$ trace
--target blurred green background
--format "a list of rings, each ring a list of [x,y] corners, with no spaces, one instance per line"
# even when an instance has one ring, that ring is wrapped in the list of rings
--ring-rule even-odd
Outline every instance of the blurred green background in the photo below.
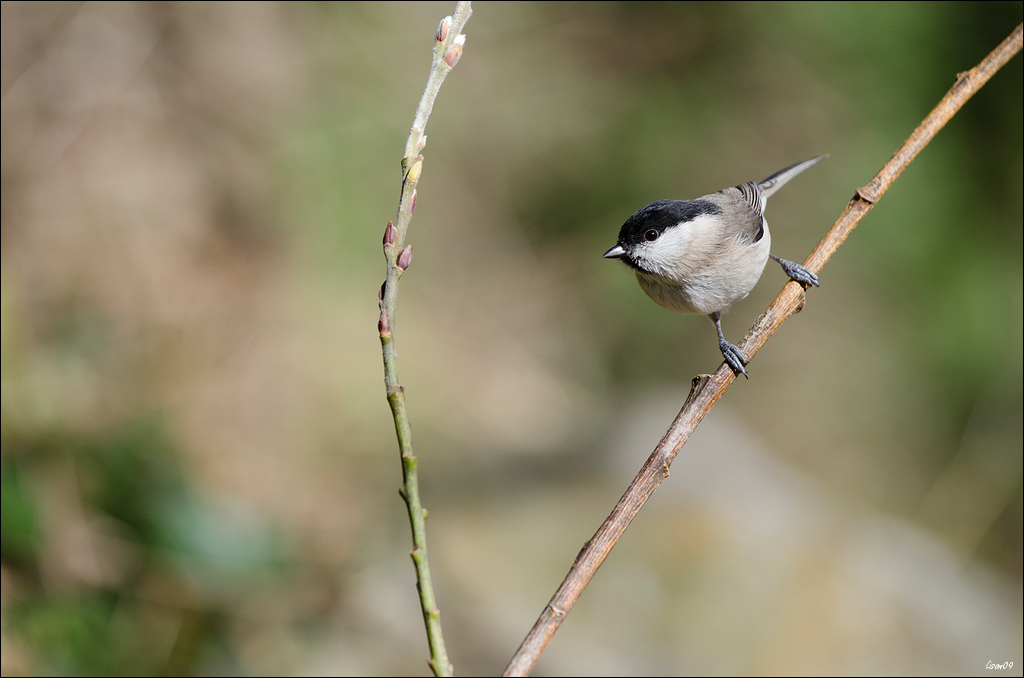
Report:
[[[394,434],[382,383],[376,292],[385,274],[379,240],[398,203],[401,152],[427,74],[434,29],[454,3],[376,4],[3,3],[2,29],[2,674],[428,674]],[[1022,22],[1022,3],[476,4],[465,51],[434,106],[410,240],[416,253],[401,290],[396,334],[420,466],[433,568],[450,653],[458,674],[499,673],[571,564],[683,404],[692,376],[721,364],[710,323],[665,312],[644,296],[626,267],[600,258],[634,209],[659,198],[693,198],[826,152],[832,157],[788,185],[768,206],[775,254],[802,261],[845,206],[952,85]],[[1022,58],[1018,54],[962,111],[908,169],[823,271],[822,282],[707,418],[544,654],[535,674],[978,674],[989,660],[1022,666]],[[758,288],[723,320],[727,337],[737,342],[786,281],[770,263]]]

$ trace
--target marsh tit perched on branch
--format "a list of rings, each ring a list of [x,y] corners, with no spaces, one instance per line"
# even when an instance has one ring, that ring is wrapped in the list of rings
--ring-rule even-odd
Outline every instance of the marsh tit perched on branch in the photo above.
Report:
[[[715,325],[723,358],[737,372],[747,376],[744,366],[749,361],[738,348],[725,339],[721,327],[721,313],[734,303],[746,297],[758,281],[770,257],[778,262],[789,277],[805,287],[818,284],[818,277],[806,267],[770,254],[770,235],[764,212],[768,198],[791,179],[828,156],[824,155],[785,168],[758,183],[750,182],[693,200],[662,200],[649,204],[632,215],[621,228],[617,243],[602,256],[621,260],[633,269],[641,287],[657,304],[677,313],[707,315]]]

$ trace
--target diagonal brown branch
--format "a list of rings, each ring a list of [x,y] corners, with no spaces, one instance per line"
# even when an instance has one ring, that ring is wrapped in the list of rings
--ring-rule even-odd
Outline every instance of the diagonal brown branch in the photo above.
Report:
[[[584,545],[567,575],[506,668],[504,676],[524,676],[530,673],[544,649],[600,566],[632,520],[668,474],[669,467],[693,431],[735,378],[733,371],[725,363],[712,375],[700,375],[694,379],[689,396],[668,431],[596,534]],[[959,75],[953,87],[868,184],[858,190],[842,214],[803,264],[817,274],[865,215],[917,155],[955,114],[991,77],[996,71],[1022,48],[1022,24],[975,68]],[[803,308],[806,293],[798,283],[790,282],[748,332],[739,347],[746,356],[752,357],[785,320]]]

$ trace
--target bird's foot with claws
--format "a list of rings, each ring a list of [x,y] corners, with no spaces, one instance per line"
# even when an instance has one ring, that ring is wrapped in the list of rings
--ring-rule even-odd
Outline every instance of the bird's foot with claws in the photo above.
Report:
[[[787,276],[793,280],[803,285],[805,288],[811,286],[819,286],[819,280],[818,276],[807,268],[800,264],[771,255],[782,267]]]
[[[734,371],[749,379],[749,378],[743,366],[749,362],[739,348],[727,341],[722,340],[720,343],[720,349],[725,360]]]

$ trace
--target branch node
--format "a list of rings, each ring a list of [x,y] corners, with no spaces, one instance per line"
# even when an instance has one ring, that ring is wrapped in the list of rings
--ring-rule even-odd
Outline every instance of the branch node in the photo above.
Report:
[[[873,204],[879,200],[880,196],[877,195],[870,186],[858,188],[856,192],[856,195],[866,202]]]
[[[704,374],[697,374],[692,380],[691,389],[684,403],[684,409],[688,406],[690,402],[696,399],[699,394],[710,380],[712,375]]]
[[[435,676],[450,675],[454,675],[454,664],[448,661],[446,665],[450,673],[445,674],[443,670],[439,667],[438,663],[434,660],[429,660],[428,665],[434,673]]]
[[[562,608],[552,603],[549,603],[548,608],[551,611],[552,615],[559,619],[563,619],[566,615],[566,611]]]

